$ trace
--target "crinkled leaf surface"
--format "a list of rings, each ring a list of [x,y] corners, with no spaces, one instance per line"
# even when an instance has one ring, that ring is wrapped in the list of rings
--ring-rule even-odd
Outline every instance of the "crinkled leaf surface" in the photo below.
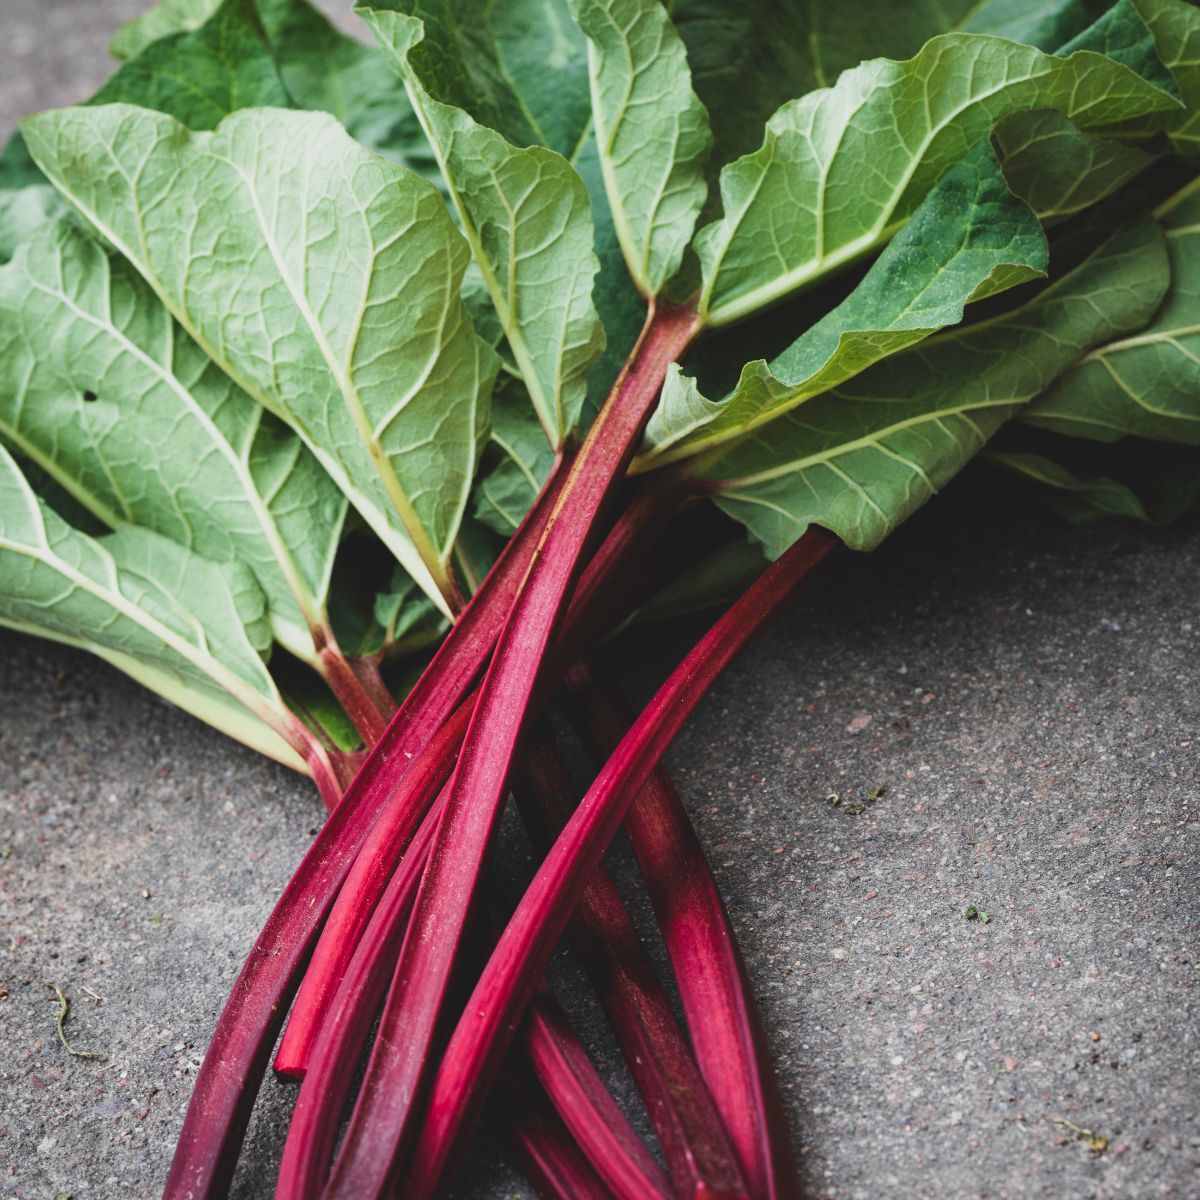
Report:
[[[1147,81],[1180,101],[1180,93],[1176,79],[1167,66],[1151,29],[1140,8],[1143,3],[1150,5],[1158,4],[1161,0],[1117,0],[1092,23],[1055,51],[1062,58],[1081,50],[1093,51],[1129,68]],[[1178,115],[1180,107],[1163,110]]]
[[[761,359],[746,365],[734,393],[717,404],[700,395],[696,383],[673,368],[647,432],[648,449],[639,465],[643,469],[682,458],[728,442],[846,381],[881,359],[919,341],[940,328],[961,322],[967,303],[1045,273],[1048,251],[1040,224],[1028,206],[1011,193],[991,148],[985,142],[939,180],[904,230],[888,246],[850,295],[769,364]]]
[[[657,295],[678,269],[707,194],[704,169],[712,145],[706,112],[693,88],[685,49],[660,0],[571,0],[579,25],[589,39],[589,69],[596,148],[615,228],[631,277],[644,297]]]
[[[212,134],[190,132],[163,114],[119,105],[48,112],[25,122],[30,149],[48,176],[145,277],[184,327],[244,389],[295,427],[345,494],[428,593],[445,605],[452,590],[446,565],[468,496],[496,365],[495,356],[475,334],[458,294],[469,253],[432,185],[357,146],[328,115],[256,109],[229,116]]]
[[[1121,124],[1117,130],[1122,137],[1152,137],[1166,133],[1175,152],[1190,157],[1200,156],[1200,9],[1185,0],[1132,0],[1141,16],[1151,29],[1158,54],[1173,76],[1185,106],[1183,111],[1170,111],[1139,118],[1134,122]]]
[[[180,706],[259,749],[303,770],[303,763],[276,731],[287,726],[280,699],[262,658],[270,640],[264,596],[247,568],[216,565],[147,530],[130,527],[97,540],[72,528],[36,498],[9,453],[0,446],[0,624],[74,645],[101,655]]]
[[[343,34],[325,16],[305,0],[257,0],[264,25],[284,81],[297,107],[327,112],[336,117],[356,140],[431,179],[437,179],[437,166],[398,78],[382,52]]]
[[[159,4],[127,22],[120,27],[109,43],[109,52],[119,60],[130,60],[155,41],[172,34],[194,30],[206,22],[220,4],[221,0],[162,0]]]
[[[68,210],[62,198],[46,180],[29,155],[22,135],[18,132],[13,134],[0,153],[0,264],[9,261],[17,245],[39,227],[64,215]]]
[[[813,523],[827,527],[854,549],[871,549],[942,486],[986,443],[993,432],[1089,347],[1144,324],[1160,302],[1168,280],[1165,248],[1158,224],[1148,220],[1115,236],[1081,265],[1014,312],[979,325],[938,334],[733,444],[722,459],[706,472],[716,484],[718,506],[745,525],[772,557],[779,555]]]
[[[847,0],[841,3],[807,0],[781,4],[776,0],[675,0],[670,15],[685,43],[697,93],[709,112],[715,144],[710,170],[756,149],[761,143],[764,123],[784,103],[834,82],[840,73],[874,57],[907,58],[917,53],[925,42],[936,35],[954,31],[978,6],[978,0],[912,0],[900,5],[891,0]]]
[[[586,373],[603,347],[603,331],[590,298],[597,265],[589,197],[581,178],[562,156],[541,146],[519,148],[472,118],[472,111],[489,107],[472,76],[452,54],[458,39],[433,47],[421,19],[392,10],[363,8],[362,13],[404,77],[442,167],[446,183],[512,353],[549,442],[559,446],[580,418],[586,389]],[[460,30],[463,17],[443,11],[433,28]]]
[[[796,0],[783,6],[776,0],[677,0],[671,7],[672,18],[686,44],[697,91],[710,114],[715,143],[711,166],[718,167],[759,147],[764,123],[783,103],[834,83],[842,72],[874,58],[906,59],[916,54],[928,40],[943,33],[960,32],[996,35],[1053,52],[1101,16],[1112,0],[909,0],[901,5],[891,0]]]
[[[253,0],[225,0],[207,21],[192,32],[174,33],[153,42],[123,66],[92,97],[89,104],[130,103],[168,113],[195,130],[213,129],[226,115],[242,108],[261,106],[290,107],[292,103],[273,58]]]
[[[1130,435],[1200,445],[1200,192],[1192,191],[1163,215],[1170,266],[1170,289],[1161,308],[1147,327],[1091,350],[1022,415],[1026,422],[1064,434],[1109,442]]]
[[[572,159],[588,130],[591,118],[586,41],[576,26],[566,0],[510,0],[503,4],[473,0],[381,0],[364,5],[364,16],[370,10],[377,34],[387,26],[382,41],[412,61],[408,64],[433,96],[468,113],[474,120],[519,147],[539,145]],[[424,32],[406,29],[403,20],[390,24],[379,20],[384,12],[421,21]]]
[[[1007,113],[1032,107],[1055,108],[1084,129],[1141,113],[1178,107],[1176,100],[1129,69],[1091,51],[1080,51],[1063,59],[993,37],[951,33],[931,40],[916,57],[904,62],[874,61],[842,74],[836,85],[785,105],[769,120],[763,148],[727,166],[720,175],[724,215],[697,234],[696,245],[704,273],[703,308],[712,324],[739,319],[883,244],[911,216],[933,184]]]
[[[1042,109],[1012,114],[998,122],[992,133],[992,140],[1010,187],[1030,205],[1041,219],[1066,217],[1093,205],[1118,190],[1154,162],[1152,154],[1081,130],[1058,111]]]
[[[506,539],[516,530],[552,469],[555,457],[529,407],[522,388],[510,380],[498,385],[493,405],[490,438],[500,457],[495,466],[478,481],[475,498],[475,518]]]
[[[1057,49],[1082,32],[1111,6],[1113,0],[984,0],[970,5],[958,28],[965,32],[991,34],[1049,51]]]
[[[239,13],[228,15],[228,32],[243,38],[257,27],[265,32],[271,55],[291,99],[285,105],[328,112],[337,117],[356,140],[429,177],[437,170],[403,89],[382,53],[345,35],[306,0],[220,0],[163,0],[163,3],[123,26],[109,45],[114,56],[125,60],[144,56],[156,42],[213,24],[222,11],[236,5]],[[184,87],[198,68],[184,60],[179,83]],[[107,97],[139,103],[149,107],[161,107],[132,94]],[[227,111],[250,106],[242,102]]]
[[[316,654],[309,630],[321,627],[330,571],[345,509],[344,498],[298,438],[234,384],[172,319],[151,290],[126,262],[110,256],[86,233],[62,222],[34,235],[0,273],[0,433],[110,527],[134,524],[148,527],[217,562],[242,561],[251,568],[268,597],[275,637],[300,658]]]

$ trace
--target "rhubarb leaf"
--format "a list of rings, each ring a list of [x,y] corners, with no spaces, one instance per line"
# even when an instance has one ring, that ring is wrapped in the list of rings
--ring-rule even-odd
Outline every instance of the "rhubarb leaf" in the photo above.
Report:
[[[715,142],[710,170],[756,149],[762,142],[762,126],[781,104],[833,83],[842,72],[874,58],[905,59],[917,54],[925,43],[939,34],[958,32],[996,35],[1052,53],[1102,15],[1112,0],[915,0],[899,5],[890,0],[844,0],[840,3],[804,3],[781,5],[775,0],[676,0],[670,12],[687,48],[697,92],[710,113]]]
[[[563,157],[538,145],[520,150],[495,131],[476,122],[471,114],[489,106],[462,63],[446,54],[446,46],[430,44],[421,20],[392,10],[359,9],[402,74],[440,163],[446,184],[522,378],[551,445],[559,446],[579,420],[586,389],[586,373],[603,347],[603,331],[590,298],[597,266],[590,203],[583,181]]]
[[[469,492],[496,367],[495,355],[476,337],[458,293],[469,253],[432,185],[361,148],[327,115],[251,109],[226,118],[214,133],[191,133],[163,114],[119,105],[59,110],[31,118],[23,126],[31,151],[48,176],[148,281],[182,325],[246,391],[295,427],[347,497],[430,596],[449,610],[454,589],[447,564]]]
[[[802,3],[781,5],[775,0],[676,0],[670,14],[687,49],[696,91],[710,115],[715,144],[709,172],[759,147],[765,121],[784,103],[834,82],[839,74],[870,58],[911,58],[931,37],[960,28],[960,22],[979,8],[978,0],[911,0],[900,7],[891,0],[846,0],[842,3]]]
[[[1060,113],[1053,109],[1018,112],[1002,119],[992,131],[992,141],[1010,188],[1030,205],[1041,219],[1066,217],[1093,205],[1125,185],[1154,161],[1152,155],[1081,130]]]
[[[0,153],[0,265],[9,261],[17,245],[39,227],[64,215],[68,210],[64,201],[44,177],[30,156],[23,137],[19,132],[13,134]]]
[[[143,525],[218,562],[242,561],[251,568],[268,598],[275,637],[299,658],[315,658],[312,630],[321,629],[330,572],[345,509],[344,499],[297,437],[236,386],[175,323],[143,280],[122,260],[109,257],[91,237],[63,222],[35,235],[0,272],[0,435],[41,467],[92,514],[112,527]]]
[[[173,34],[195,30],[205,23],[217,9],[221,0],[162,0],[159,4],[122,25],[110,40],[109,51],[118,60],[132,59],[155,41]]]
[[[1162,307],[1147,326],[1091,350],[1021,415],[1027,423],[1065,434],[1106,442],[1129,436],[1200,445],[1200,194],[1193,189],[1163,215],[1171,276],[1170,288]]]
[[[1167,284],[1166,251],[1158,224],[1148,220],[1112,238],[1083,263],[1013,312],[977,325],[936,335],[741,440],[705,473],[717,491],[717,503],[727,514],[742,522],[772,557],[777,557],[813,523],[827,527],[854,549],[870,549],[935,493],[985,444],[993,432],[1090,347],[1142,326],[1160,303]]]
[[[380,51],[346,36],[306,0],[248,0],[242,15],[251,28],[260,24],[290,99],[281,106],[329,112],[360,142],[431,178],[438,173],[400,82]],[[165,0],[161,4],[121,28],[109,48],[120,59],[143,58],[157,42],[213,24],[230,0]],[[185,89],[195,70],[189,65],[177,83]],[[107,97],[159,107],[133,95]],[[230,15],[229,29],[238,18]],[[231,1],[241,10],[242,0]]]
[[[439,172],[417,118],[386,56],[378,49],[346,36],[306,0],[258,0],[262,19],[284,82],[296,105],[305,109],[327,112],[336,117],[356,140],[435,181]]]
[[[473,0],[380,0],[363,5],[362,14],[407,77],[415,77],[439,102],[463,109],[474,120],[518,147],[539,145],[572,159],[590,124],[591,116],[587,69],[587,43],[572,19],[567,0],[514,0],[502,6],[480,5]]]
[[[703,170],[712,145],[706,112],[693,89],[685,49],[660,0],[571,0],[579,25],[590,41],[589,68],[596,147],[615,228],[632,279],[642,296],[656,296],[678,269],[707,194]]]
[[[271,755],[303,770],[303,763],[278,732],[288,726],[279,696],[262,659],[270,642],[264,596],[247,568],[216,565],[147,530],[130,527],[97,540],[72,528],[36,498],[8,452],[0,446],[0,624],[97,653],[181,707]]]
[[[226,115],[241,108],[261,106],[292,107],[292,102],[276,67],[253,0],[225,0],[203,25],[191,32],[174,33],[147,46],[138,56],[125,64],[91,97],[90,104],[130,103],[168,113],[194,130],[212,130]]]
[[[495,466],[479,480],[476,493],[474,517],[490,529],[506,538],[514,533],[552,469],[555,456],[537,422],[529,411],[528,401],[519,385],[509,382],[497,386],[493,404],[490,438],[500,457]]]
[[[1030,107],[1058,109],[1082,128],[1108,124],[1137,114],[1179,108],[1176,100],[1124,66],[1088,50],[1060,58],[992,37],[951,33],[934,39],[908,62],[872,61],[843,74],[835,85],[783,106],[769,121],[763,148],[727,166],[721,173],[722,218],[702,229],[695,240],[704,275],[702,309],[711,325],[740,319],[883,245],[910,217],[932,185],[1007,113]]]
[[[1140,10],[1142,4],[1157,5],[1163,0],[1117,0],[1096,21],[1056,50],[1061,58],[1082,50],[1098,53],[1129,68],[1145,80],[1180,101],[1180,93],[1176,79],[1166,65],[1151,28]],[[1181,110],[1178,106],[1168,110],[1177,116]],[[1173,5],[1178,0],[1165,0]]]
[[[1111,0],[986,0],[970,4],[966,17],[958,27],[964,32],[990,34],[1049,51],[1055,50],[1079,34],[1110,7]]]
[[[1160,526],[1168,525],[1193,508],[1200,499],[1200,476],[1195,463],[1161,465],[1151,480],[1139,489],[1121,480],[1105,476],[1079,476],[1043,454],[1022,452],[989,452],[985,457],[987,461],[1034,485],[1040,498],[1059,515],[1075,524],[1086,524],[1113,517],[1128,518]]]
[[[961,322],[967,303],[1045,273],[1048,249],[1039,223],[1030,208],[1010,192],[993,152],[986,142],[940,179],[904,230],[890,244],[846,300],[819,321],[769,364],[761,359],[746,365],[732,395],[718,403],[702,397],[696,384],[673,366],[646,435],[649,448],[639,465],[643,469],[673,461],[731,441],[848,380],[881,359],[919,341],[940,328]]]
[[[1159,56],[1174,78],[1185,106],[1183,111],[1168,111],[1140,117],[1134,121],[1121,123],[1115,130],[1123,138],[1152,138],[1166,132],[1176,153],[1191,157],[1200,156],[1200,10],[1185,0],[1133,0],[1142,18],[1149,27]]]

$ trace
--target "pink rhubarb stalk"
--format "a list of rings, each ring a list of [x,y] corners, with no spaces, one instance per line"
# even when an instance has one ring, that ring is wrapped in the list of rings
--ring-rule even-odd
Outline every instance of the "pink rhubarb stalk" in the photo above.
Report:
[[[616,1200],[668,1200],[672,1193],[665,1176],[617,1105],[547,986],[543,982],[536,991],[524,1028],[522,1042],[526,1055],[554,1108],[584,1154]]]
[[[589,880],[572,922],[573,939],[597,989],[658,1138],[678,1196],[745,1197],[747,1189],[730,1142],[708,1090],[614,881],[602,863]],[[513,782],[521,813],[535,840],[535,847],[544,853],[571,816],[570,781],[552,734],[543,721],[530,737]]]
[[[561,1121],[534,1085],[509,1067],[501,1080],[498,1111],[502,1121],[508,1127],[510,1138],[522,1171],[543,1200],[612,1200],[612,1193],[582,1154]],[[646,1200],[656,1200],[651,1192]]]
[[[685,309],[653,309],[634,353],[592,428],[571,470],[527,578],[494,652],[451,783],[445,812],[434,843],[360,1093],[324,1195],[355,1200],[386,1197],[394,1183],[426,1071],[435,1024],[444,1001],[486,849],[501,812],[506,780],[541,664],[592,530],[625,470],[658,395],[667,367],[679,357],[698,327],[694,313]]]
[[[728,914],[695,830],[665,770],[655,770],[630,809],[625,827],[664,937],[696,1057],[756,1198],[785,1200],[800,1194],[786,1117],[760,1019]],[[602,761],[614,751],[630,724],[619,694],[588,664],[579,664],[567,677],[574,724],[592,753]]]
[[[397,860],[404,851],[412,828],[410,806],[391,803],[375,824],[336,899],[301,983],[275,1061],[275,1070],[293,1077],[304,1075],[321,1022]],[[686,497],[677,480],[663,480],[638,492],[619,517],[584,572],[572,599],[569,614],[553,652],[553,664],[538,687],[543,698],[584,648],[628,614],[630,592],[640,594],[653,582],[654,570],[646,561],[652,540],[664,519]],[[464,727],[477,697],[473,692],[451,719]],[[541,708],[541,698],[532,707]]]
[[[277,1200],[296,1200],[318,1196],[323,1182],[354,1073],[347,1067],[359,1060],[400,949],[422,871],[440,816],[442,797],[425,818],[389,882],[332,1000],[327,1004],[296,1105],[281,1162],[276,1191]],[[645,1149],[608,1092],[548,990],[544,988],[534,1002],[526,1025],[525,1044],[530,1062],[552,1102],[584,1152],[619,1200],[665,1200],[669,1194],[660,1169]]]
[[[812,529],[763,574],[697,644],[645,708],[607,762],[535,876],[496,947],[464,1010],[433,1084],[426,1121],[404,1180],[405,1200],[419,1200],[432,1195],[462,1137],[475,1119],[540,977],[610,840],[679,728],[728,662],[770,615],[790,597],[837,542],[823,530]]]
[[[164,1200],[201,1200],[226,1196],[257,1091],[270,1053],[318,931],[363,842],[386,804],[404,802],[397,788],[463,698],[492,650],[565,479],[564,460],[550,477],[541,496],[454,627],[305,855],[251,950],[217,1024],[197,1080],[164,1189]],[[337,789],[318,781],[328,805]],[[433,753],[435,758],[454,752],[450,744]]]

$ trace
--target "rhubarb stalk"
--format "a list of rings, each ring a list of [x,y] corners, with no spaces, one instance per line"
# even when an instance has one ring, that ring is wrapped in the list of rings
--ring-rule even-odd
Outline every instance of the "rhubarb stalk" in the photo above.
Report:
[[[573,939],[601,999],[654,1127],[678,1196],[745,1197],[747,1189],[725,1129],[615,882],[602,863],[588,882],[572,923]],[[514,790],[522,816],[542,854],[571,816],[570,781],[553,736],[544,721],[532,732],[514,778]]]
[[[359,1097],[325,1194],[356,1200],[386,1196],[395,1181],[428,1062],[430,1044],[462,938],[467,913],[485,853],[501,811],[508,773],[547,647],[593,527],[626,468],[657,397],[668,366],[677,359],[697,330],[697,319],[691,310],[664,307],[652,310],[639,342],[577,457],[520,594],[494,652],[451,783],[446,810],[433,847]]]
[[[318,834],[280,898],[250,952],[219,1019],[196,1082],[164,1190],[164,1200],[196,1200],[225,1196],[268,1057],[319,929],[362,844],[385,805],[394,800],[397,787],[465,695],[482,666],[503,623],[564,480],[563,459],[544,487],[541,496],[446,639],[344,796]],[[338,788],[331,772],[321,794],[331,806]]]
[[[728,914],[696,833],[666,772],[660,768],[652,774],[627,814],[625,828],[652,902],[672,965],[696,1057],[755,1197],[780,1200],[800,1194],[787,1123],[763,1030]],[[590,750],[603,761],[614,751],[629,726],[619,695],[590,664],[580,663],[567,675],[573,722]]]
[[[719,674],[750,636],[798,589],[838,541],[815,527],[774,563],[714,625],[676,669],[639,716],[596,779],[535,876],[498,943],[464,1010],[432,1087],[427,1118],[405,1179],[405,1196],[411,1200],[432,1195],[456,1147],[477,1114],[542,973],[604,851],[634,800],[684,721]]]

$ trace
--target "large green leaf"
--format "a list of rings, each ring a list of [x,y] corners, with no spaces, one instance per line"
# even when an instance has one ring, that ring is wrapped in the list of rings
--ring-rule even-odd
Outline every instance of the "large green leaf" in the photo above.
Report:
[[[302,770],[305,766],[286,739],[290,721],[262,659],[270,640],[263,594],[247,568],[216,565],[149,531],[131,526],[99,540],[73,529],[37,499],[7,451],[0,447],[0,624],[83,648],[103,657],[180,706],[256,748]]]
[[[490,438],[499,460],[477,483],[474,512],[476,519],[506,539],[516,530],[549,474],[555,458],[537,422],[529,411],[528,399],[519,384],[511,380],[497,386],[493,404]]]
[[[1058,111],[1042,109],[1013,113],[998,122],[991,136],[1010,188],[1030,205],[1042,220],[1073,215],[1114,193],[1154,162],[1153,156],[1141,150],[1082,131]]]
[[[850,295],[769,364],[761,359],[746,365],[733,394],[716,404],[701,395],[695,382],[672,368],[647,433],[648,450],[638,464],[641,469],[671,462],[731,441],[846,381],[879,360],[963,319],[964,307],[971,301],[1045,273],[1048,251],[1040,224],[1028,206],[1011,193],[990,146],[986,142],[940,179],[901,234],[890,244]]]
[[[185,329],[245,390],[294,426],[345,494],[428,593],[449,609],[454,590],[447,564],[469,492],[496,365],[495,356],[475,334],[458,294],[469,253],[432,185],[357,146],[330,116],[254,109],[230,116],[212,133],[192,133],[162,114],[116,105],[59,110],[32,118],[23,126],[31,151],[47,175],[150,283]]]
[[[216,561],[242,561],[252,569],[268,598],[275,637],[297,656],[312,659],[316,654],[311,631],[321,629],[330,571],[345,511],[344,499],[297,437],[234,384],[175,323],[150,289],[122,259],[112,259],[86,234],[65,223],[46,228],[21,247],[13,261],[0,272],[0,434],[111,528],[131,523],[148,527]]]
[[[1055,108],[1084,129],[1142,113],[1177,108],[1178,101],[1128,68],[1089,50],[1060,58],[992,37],[951,33],[931,40],[916,57],[904,62],[874,61],[842,74],[836,85],[785,105],[769,120],[763,148],[727,166],[720,175],[724,215],[697,234],[696,245],[705,276],[701,307],[711,325],[739,319],[884,244],[908,220],[932,185],[1007,113],[1031,107]]]
[[[162,0],[159,4],[122,25],[110,40],[109,51],[118,60],[132,59],[155,41],[172,34],[194,30],[203,25],[216,10],[222,0]]]
[[[590,40],[589,69],[596,148],[617,236],[635,286],[646,298],[658,294],[678,269],[707,194],[703,171],[712,145],[707,115],[693,88],[684,46],[659,0],[571,0],[579,25]]]
[[[906,59],[916,54],[927,41],[940,34],[955,32],[994,34],[1051,52],[1082,31],[1111,4],[1110,0],[909,0],[901,5],[892,0],[794,0],[784,5],[775,0],[675,0],[670,14],[686,45],[697,91],[710,114],[715,142],[712,164],[718,167],[759,147],[764,123],[783,103],[832,84],[842,72],[873,58]]]
[[[1170,292],[1151,323],[1128,336],[1094,348],[1024,413],[1024,421],[1061,433],[1109,442],[1130,435],[1200,445],[1200,194],[1194,186],[1163,215],[1171,273]]]
[[[205,23],[191,32],[173,33],[148,45],[137,57],[126,63],[91,97],[90,104],[130,103],[168,113],[194,130],[212,129],[228,114],[242,108],[261,106],[290,107],[292,102],[275,64],[253,0],[225,0]]]
[[[572,159],[589,127],[591,118],[587,68],[587,42],[574,23],[566,0],[510,0],[505,5],[480,4],[475,0],[380,0],[364,5],[364,15],[373,11],[376,34],[385,25],[384,44],[409,61],[403,64],[437,100],[465,110],[476,122],[496,132],[517,147],[539,145]],[[383,12],[411,17],[423,23],[424,39],[404,22],[380,22]]]
[[[16,131],[0,152],[0,264],[9,261],[17,245],[39,227],[64,215],[68,210],[62,198],[47,181],[31,158],[22,135]]]
[[[1159,56],[1174,77],[1185,106],[1183,112],[1165,112],[1120,125],[1118,131],[1122,137],[1154,137],[1166,132],[1174,150],[1180,154],[1192,157],[1200,155],[1200,9],[1185,0],[1132,0],[1152,32]]]
[[[336,117],[357,141],[430,178],[437,178],[437,166],[398,78],[382,51],[346,36],[306,0],[258,0],[259,10],[284,81],[296,105],[306,109],[327,112]]]
[[[420,19],[392,10],[359,8],[405,78],[413,104],[419,112],[512,353],[549,442],[558,447],[580,418],[586,389],[586,373],[603,347],[603,331],[591,300],[592,281],[597,269],[589,198],[582,179],[562,156],[541,146],[518,149],[497,132],[476,122],[471,113],[489,107],[473,76],[450,52],[456,43],[432,44]],[[445,4],[435,28],[459,29]]]
[[[774,558],[813,524],[826,526],[853,548],[870,549],[944,485],[986,442],[993,432],[1089,347],[1142,325],[1159,305],[1167,284],[1166,253],[1160,228],[1148,220],[1115,236],[1077,268],[1013,312],[969,328],[938,334],[737,442],[707,472],[721,508],[744,525]]]
[[[224,10],[236,8],[225,20],[227,46],[235,36],[242,41],[255,26],[264,31],[271,56],[290,98],[284,105],[331,113],[360,142],[426,175],[437,171],[403,89],[382,53],[345,35],[306,0],[165,0],[159,5],[123,26],[109,46],[115,57],[137,61],[146,57],[159,41],[179,41],[178,36],[213,26]],[[177,56],[181,67],[173,83],[185,92],[193,78],[204,73],[203,55],[194,62]],[[120,94],[105,98],[162,107],[136,95]],[[190,124],[194,124],[174,108],[162,108]],[[173,82],[167,78],[160,85],[168,90]],[[243,101],[228,110],[251,106]]]
[[[1112,6],[1112,0],[981,0],[975,0],[967,9],[964,17],[956,26],[963,32],[992,34],[1049,51],[1057,49],[1082,32]]]
[[[1170,524],[1192,509],[1200,498],[1200,472],[1195,461],[1158,464],[1151,479],[1138,480],[1138,486],[1106,475],[1078,475],[1045,455],[1019,451],[987,452],[986,460],[1032,485],[1041,499],[1062,517],[1076,524],[1086,524],[1112,517],[1128,518],[1160,526]]]

